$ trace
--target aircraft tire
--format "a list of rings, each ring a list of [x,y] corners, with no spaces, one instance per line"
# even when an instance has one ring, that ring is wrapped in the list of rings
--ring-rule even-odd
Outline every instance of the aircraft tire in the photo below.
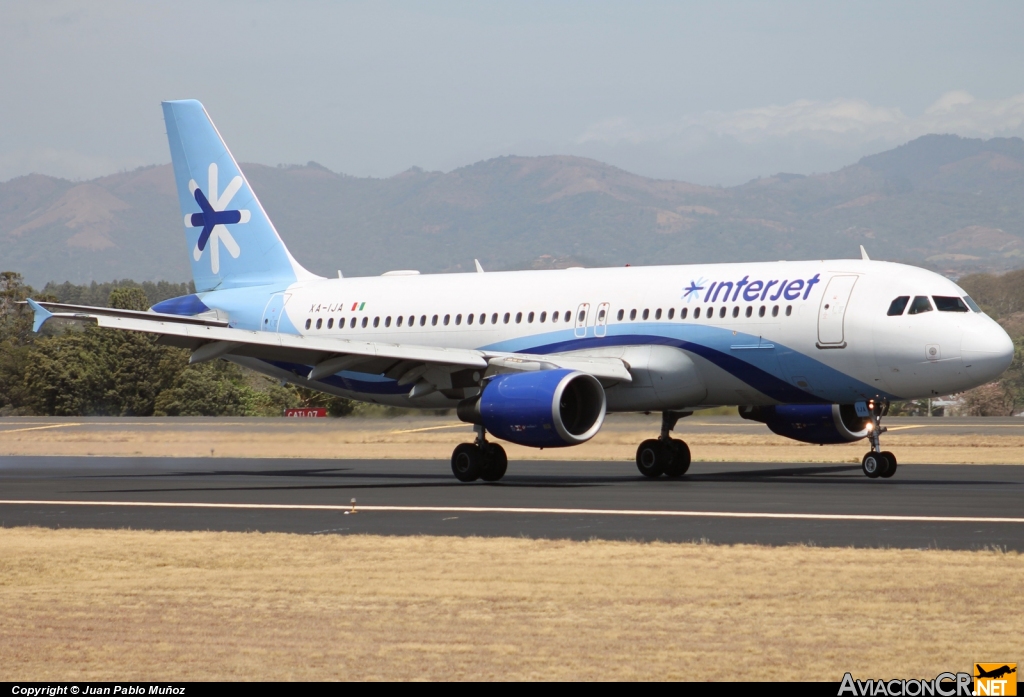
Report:
[[[452,471],[456,478],[462,482],[472,482],[480,478],[483,465],[483,454],[477,445],[470,443],[462,443],[455,448],[451,459]]]
[[[886,457],[889,467],[880,476],[884,478],[891,478],[895,473],[898,466],[897,460],[894,454],[888,451],[884,451],[880,454]]]
[[[672,456],[670,461],[664,471],[666,476],[673,478],[680,477],[686,473],[691,463],[691,454],[688,445],[683,441],[679,439],[670,439],[667,444]]]
[[[869,478],[878,478],[885,469],[887,469],[888,461],[878,453],[873,452],[869,452],[862,458],[862,469],[865,475]]]
[[[672,459],[672,452],[659,439],[649,439],[642,442],[638,448],[636,456],[637,467],[641,474],[649,478],[656,478],[663,474],[666,466]]]
[[[492,482],[498,481],[506,474],[508,463],[507,454],[501,446],[495,443],[487,443],[483,448],[483,464],[481,470],[480,477],[483,481]]]

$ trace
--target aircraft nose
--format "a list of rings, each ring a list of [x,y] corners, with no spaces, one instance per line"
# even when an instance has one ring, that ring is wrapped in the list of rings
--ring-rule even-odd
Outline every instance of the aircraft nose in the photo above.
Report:
[[[985,326],[970,329],[964,332],[961,343],[961,354],[964,365],[969,375],[981,383],[988,382],[995,379],[1009,367],[1014,355],[1014,345],[1010,337],[996,322],[989,320]]]

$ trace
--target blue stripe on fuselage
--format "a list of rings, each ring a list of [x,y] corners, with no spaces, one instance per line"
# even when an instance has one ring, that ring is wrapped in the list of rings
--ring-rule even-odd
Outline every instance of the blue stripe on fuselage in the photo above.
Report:
[[[590,326],[586,337],[577,337],[572,329],[563,330],[513,339],[484,347],[489,350],[541,354],[549,354],[613,346],[656,345],[672,346],[700,356],[772,399],[782,403],[830,403],[836,399],[851,402],[874,396],[895,398],[795,350],[774,342],[775,349],[743,352],[743,357],[732,354],[730,346],[757,344],[763,338],[721,328],[696,325],[669,325],[662,323],[632,323],[607,328],[607,336],[595,337]],[[383,376],[347,371],[321,378],[319,382],[357,393],[398,395],[407,393],[410,387],[397,385],[397,381]],[[270,364],[301,376],[307,375],[313,366],[273,360]],[[817,394],[799,388],[788,381],[783,371],[783,363],[788,374],[806,377]]]

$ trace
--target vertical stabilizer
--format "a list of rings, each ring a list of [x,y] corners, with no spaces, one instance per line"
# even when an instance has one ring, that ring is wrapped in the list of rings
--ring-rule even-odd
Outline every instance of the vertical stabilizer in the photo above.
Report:
[[[287,285],[295,281],[317,278],[297,263],[288,251],[201,103],[195,100],[181,100],[162,103],[194,282],[198,292],[257,285]]]

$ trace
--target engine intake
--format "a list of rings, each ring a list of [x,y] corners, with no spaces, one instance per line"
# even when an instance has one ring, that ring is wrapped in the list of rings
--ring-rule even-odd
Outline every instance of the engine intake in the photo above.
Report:
[[[835,444],[856,441],[868,436],[871,426],[871,418],[857,415],[854,405],[838,405],[818,404],[816,405],[786,405],[747,407],[740,407],[739,413],[743,418],[765,423],[772,432],[785,437],[803,442],[815,444]]]
[[[487,382],[480,396],[459,403],[457,412],[460,419],[467,422],[481,424],[494,436],[517,444],[534,447],[562,447],[580,444],[592,438],[602,427],[606,411],[606,399],[603,387],[595,377],[582,372],[565,369],[556,369],[498,375]]]

